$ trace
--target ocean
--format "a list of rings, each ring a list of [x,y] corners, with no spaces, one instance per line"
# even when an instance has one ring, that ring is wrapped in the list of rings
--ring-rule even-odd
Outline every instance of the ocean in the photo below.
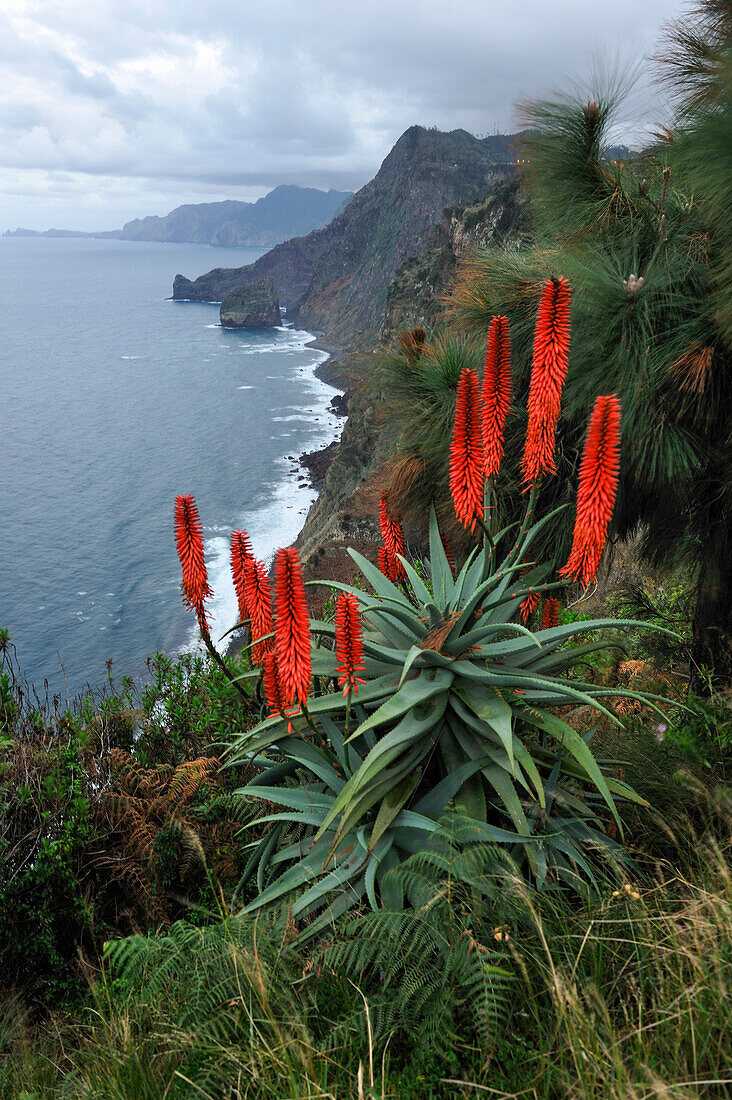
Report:
[[[180,574],[173,533],[173,501],[180,492],[195,495],[203,525],[215,639],[237,622],[236,601],[229,572],[228,539],[232,528],[245,527],[257,555],[269,562],[278,547],[292,543],[316,494],[303,479],[297,456],[325,445],[337,436],[341,422],[327,409],[335,390],[313,374],[328,355],[312,347],[312,335],[286,327],[257,331],[227,331],[218,325],[218,305],[169,301],[175,273],[194,277],[216,266],[240,266],[259,257],[261,250],[75,239],[1,238],[0,291],[3,319],[0,353],[0,518],[0,627],[7,628],[28,681],[67,698],[105,683],[110,658],[114,677],[145,678],[146,658],[158,651],[171,655],[196,647],[196,627],[180,598]]]

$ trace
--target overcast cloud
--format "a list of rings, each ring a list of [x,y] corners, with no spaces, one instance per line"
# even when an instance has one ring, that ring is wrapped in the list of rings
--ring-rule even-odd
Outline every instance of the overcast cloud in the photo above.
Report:
[[[369,180],[396,139],[412,122],[482,134],[515,129],[514,102],[561,85],[566,76],[585,81],[598,59],[640,65],[639,85],[623,127],[631,138],[668,111],[641,61],[657,41],[661,23],[685,10],[682,0],[554,0],[360,0],[258,0],[0,0],[0,227],[112,229],[133,217],[165,213],[181,203],[233,198],[253,200],[281,182],[353,190]]]

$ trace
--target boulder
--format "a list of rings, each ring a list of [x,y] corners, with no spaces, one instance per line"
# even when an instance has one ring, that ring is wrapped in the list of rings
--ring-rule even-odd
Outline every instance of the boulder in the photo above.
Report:
[[[265,277],[234,288],[224,297],[220,309],[220,319],[222,327],[234,329],[245,328],[265,328],[281,326],[281,318],[278,296],[271,278]]]

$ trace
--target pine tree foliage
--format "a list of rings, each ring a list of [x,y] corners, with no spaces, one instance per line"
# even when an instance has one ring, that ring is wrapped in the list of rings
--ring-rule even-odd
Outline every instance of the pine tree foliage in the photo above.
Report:
[[[542,282],[553,274],[568,278],[573,288],[570,363],[558,430],[559,478],[542,486],[542,506],[550,508],[576,467],[588,412],[598,394],[617,393],[623,407],[621,477],[614,518],[614,532],[624,538],[641,532],[645,554],[657,561],[689,560],[699,572],[694,663],[713,667],[722,681],[732,678],[732,415],[732,227],[732,22],[728,6],[709,0],[698,7],[695,20],[672,28],[665,69],[679,76],[680,103],[674,127],[641,155],[614,165],[601,156],[619,104],[619,91],[611,89],[586,102],[571,96],[525,106],[530,189],[534,202],[536,244],[525,252],[483,251],[465,263],[451,295],[447,313],[453,324],[470,334],[485,334],[494,314],[507,314],[511,326],[516,400],[522,407],[530,370],[534,315]],[[507,423],[507,487],[510,497],[510,472],[524,428],[519,416]],[[552,537],[561,540],[567,533],[560,525]]]

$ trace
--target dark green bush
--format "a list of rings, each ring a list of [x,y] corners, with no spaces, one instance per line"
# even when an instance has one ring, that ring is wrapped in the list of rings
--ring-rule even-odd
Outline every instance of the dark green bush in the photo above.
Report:
[[[21,676],[12,644],[5,633],[0,643],[0,990],[14,989],[29,1003],[44,1009],[74,1002],[86,992],[89,977],[95,973],[104,940],[169,923],[181,916],[220,907],[220,891],[232,890],[243,869],[239,832],[248,815],[246,807],[230,793],[237,779],[234,771],[220,772],[214,743],[227,733],[249,723],[260,710],[253,700],[249,710],[221,673],[205,659],[187,654],[174,662],[159,655],[150,662],[154,680],[139,692],[129,678],[117,690],[111,676],[104,692],[77,699],[70,711],[61,711],[57,700],[37,697]]]

